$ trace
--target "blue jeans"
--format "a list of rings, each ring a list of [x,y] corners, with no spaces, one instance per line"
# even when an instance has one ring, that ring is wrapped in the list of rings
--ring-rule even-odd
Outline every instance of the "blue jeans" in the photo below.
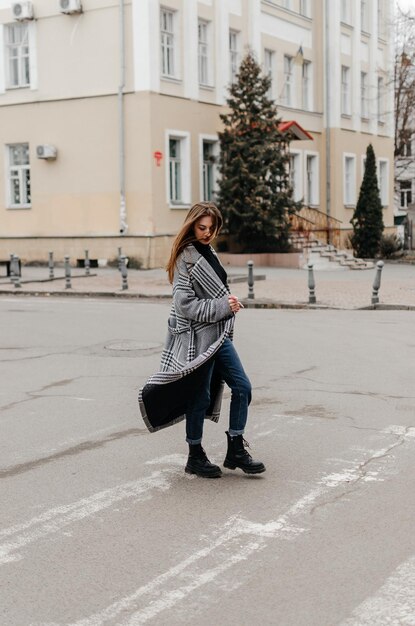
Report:
[[[243,434],[247,419],[248,409],[251,399],[251,384],[244,370],[238,355],[230,339],[226,339],[212,360],[212,361],[201,385],[188,405],[186,415],[186,441],[190,444],[196,444],[201,443],[205,416],[210,404],[210,386],[212,374],[214,368],[225,382],[231,389],[231,397],[229,423],[229,432],[231,436]]]

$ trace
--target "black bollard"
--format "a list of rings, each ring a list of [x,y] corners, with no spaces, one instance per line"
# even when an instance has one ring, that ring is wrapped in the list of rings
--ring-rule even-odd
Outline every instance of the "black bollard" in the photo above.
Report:
[[[72,287],[71,282],[71,269],[69,259],[70,259],[69,255],[64,257],[65,263],[65,287],[66,289],[70,289]]]
[[[376,265],[376,272],[372,290],[372,294],[371,303],[374,304],[378,304],[379,302],[379,298],[378,293],[380,288],[382,271],[384,266],[384,262],[382,261],[378,261]]]
[[[255,298],[254,291],[254,277],[253,270],[254,264],[252,260],[251,260],[247,262],[248,270],[248,299],[253,299]]]
[[[86,248],[85,253],[85,259],[84,263],[85,271],[85,275],[88,276],[90,275],[90,263],[89,256],[89,252]]]
[[[122,290],[127,290],[128,288],[128,273],[126,263],[126,257],[122,255],[121,258],[121,266],[122,286]]]
[[[49,279],[52,280],[54,279],[54,265],[53,252],[51,251],[47,254],[49,254],[48,264],[49,270]]]
[[[309,297],[309,301],[308,299],[309,304],[315,304],[316,302],[315,289],[315,282],[313,268],[313,264],[309,262],[308,267],[308,279]]]

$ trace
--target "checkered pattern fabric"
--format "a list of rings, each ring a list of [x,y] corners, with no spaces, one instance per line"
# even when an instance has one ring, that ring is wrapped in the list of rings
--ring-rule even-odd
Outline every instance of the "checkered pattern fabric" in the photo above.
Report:
[[[141,414],[148,428],[152,433],[184,419],[187,400],[197,389],[198,376],[203,376],[203,368],[214,355],[228,336],[232,340],[235,315],[230,310],[228,299],[229,291],[210,265],[198,252],[193,245],[189,245],[180,256],[177,263],[173,284],[173,300],[168,322],[167,338],[161,359],[160,371],[152,376],[139,392],[139,402]],[[207,417],[217,422],[220,412],[223,389],[223,382],[212,376],[211,404]]]

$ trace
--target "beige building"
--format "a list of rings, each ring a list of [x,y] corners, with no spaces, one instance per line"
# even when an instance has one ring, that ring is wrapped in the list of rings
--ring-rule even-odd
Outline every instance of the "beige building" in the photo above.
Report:
[[[366,146],[372,142],[377,156],[385,225],[393,227],[393,90],[389,80],[392,62],[390,0],[39,0],[16,2],[0,0],[0,146],[0,225],[1,259],[13,252],[28,260],[45,259],[51,249],[59,259],[66,253],[76,260],[87,247],[91,258],[108,259],[116,257],[118,245],[128,254],[141,259],[145,267],[164,265],[170,241],[193,202],[214,197],[217,174],[213,157],[218,153],[217,134],[229,84],[248,45],[272,78],[272,92],[283,120],[294,120],[311,134],[313,139],[291,143],[291,175],[296,197],[312,208],[339,220],[343,235],[348,231],[362,178]]]

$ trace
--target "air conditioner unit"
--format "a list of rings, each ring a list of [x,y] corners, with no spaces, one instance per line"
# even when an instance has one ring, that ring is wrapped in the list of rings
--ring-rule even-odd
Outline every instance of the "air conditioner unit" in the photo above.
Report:
[[[38,145],[36,148],[36,154],[38,158],[43,159],[47,159],[51,160],[56,159],[57,155],[57,148],[51,145]]]
[[[21,21],[30,20],[34,19],[34,14],[33,5],[31,1],[23,1],[21,2],[13,2],[11,7],[13,16],[15,20]]]
[[[81,0],[58,0],[59,8],[60,12],[67,14],[82,13],[82,4]]]

